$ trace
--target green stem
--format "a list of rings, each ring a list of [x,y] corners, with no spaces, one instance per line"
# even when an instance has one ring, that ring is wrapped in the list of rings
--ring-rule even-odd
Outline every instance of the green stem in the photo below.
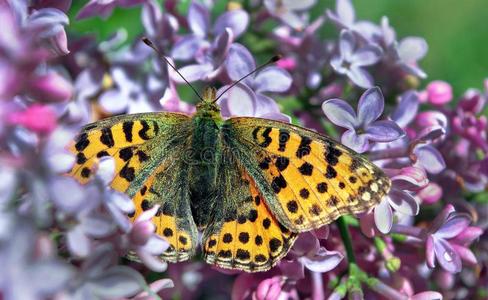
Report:
[[[352,241],[346,220],[341,216],[336,221],[340,232],[341,238],[345,247],[348,260],[348,264],[356,263],[356,261],[352,245]]]

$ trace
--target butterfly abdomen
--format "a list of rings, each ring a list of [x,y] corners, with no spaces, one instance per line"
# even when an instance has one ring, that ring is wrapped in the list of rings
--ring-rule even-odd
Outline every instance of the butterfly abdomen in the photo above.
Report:
[[[216,192],[218,188],[217,183],[217,171],[218,161],[221,154],[220,131],[219,127],[213,119],[208,117],[194,117],[194,127],[191,148],[185,158],[187,164],[190,169],[190,184],[191,206],[193,216],[198,227],[203,228],[208,224],[209,218],[209,213],[214,205]]]

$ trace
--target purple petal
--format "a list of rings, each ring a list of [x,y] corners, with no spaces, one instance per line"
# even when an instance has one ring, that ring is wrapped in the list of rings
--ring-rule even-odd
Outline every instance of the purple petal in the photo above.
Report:
[[[471,222],[471,218],[467,214],[463,213],[451,213],[447,218],[443,225],[433,234],[438,238],[448,239],[452,238],[456,236],[462,232],[468,227]]]
[[[190,82],[201,80],[207,77],[214,69],[212,64],[192,64],[194,65],[189,65],[181,68],[180,70],[179,68],[180,73]],[[184,83],[184,82],[181,78],[177,77],[174,77],[176,78],[172,78],[178,83]]]
[[[402,61],[409,63],[415,62],[425,56],[428,50],[428,46],[426,42],[423,38],[413,37],[405,38],[399,43],[398,48],[399,55]]]
[[[217,66],[219,66],[224,63],[228,55],[228,52],[234,38],[234,35],[232,31],[228,28],[226,28],[221,34],[217,36],[212,45],[213,64]]]
[[[471,244],[474,240],[480,237],[483,233],[483,229],[482,229],[478,227],[470,226],[464,230],[459,234],[451,240],[451,242],[462,245],[467,246]]]
[[[289,261],[288,261],[284,259],[279,262],[279,267],[283,275],[293,280],[299,280],[304,278],[305,276],[304,264],[296,259]]]
[[[108,17],[112,12],[116,4],[117,3],[113,2],[106,4],[99,4],[98,1],[94,1],[92,0],[81,9],[76,17],[77,20],[79,20],[95,16],[99,16],[104,19]]]
[[[435,268],[435,258],[434,243],[434,239],[432,235],[430,235],[427,237],[425,250],[426,251],[425,256],[426,254],[426,261],[427,265],[431,268]]]
[[[364,69],[360,67],[353,65],[352,64],[350,68],[346,73],[347,75],[352,82],[360,87],[365,88],[371,88],[373,85],[373,81],[374,83],[372,76]]]
[[[314,0],[302,0],[300,1],[287,0],[283,1],[284,4],[288,10],[306,10],[310,8],[318,1]]]
[[[144,250],[148,252],[152,255],[159,255],[166,251],[169,246],[170,246],[168,242],[164,239],[161,237],[157,235],[152,235],[154,236],[150,237],[146,244],[143,246]]]
[[[381,233],[385,234],[389,233],[393,224],[393,213],[387,197],[381,201],[374,209],[374,218],[376,226]]]
[[[411,166],[413,167],[406,167],[401,169],[399,174],[396,175],[391,178],[393,183],[393,187],[397,189],[402,190],[416,191],[420,188],[426,186],[429,182],[426,172],[422,168]]]
[[[462,261],[471,266],[476,266],[478,262],[477,258],[476,257],[472,251],[468,248],[454,244],[451,244],[451,245],[456,252],[458,254]]]
[[[111,233],[115,228],[113,222],[107,217],[99,215],[92,215],[85,218],[82,223],[81,226],[84,232],[89,235],[93,237],[99,238],[104,237]]]
[[[332,99],[324,101],[322,105],[322,109],[327,118],[333,123],[338,126],[346,128],[353,132],[357,124],[356,118],[356,114],[353,109],[348,103],[343,100],[339,99]]]
[[[276,101],[269,97],[262,94],[256,94],[256,100],[257,98],[256,105],[256,116],[259,116],[264,114],[273,113],[280,113],[280,111],[279,107],[276,102]]]
[[[434,233],[445,223],[448,218],[450,214],[451,214],[457,211],[455,209],[451,204],[447,204],[443,209],[436,217],[430,227],[429,230],[430,233]]]
[[[137,255],[141,260],[145,266],[146,266],[151,270],[155,272],[162,272],[166,271],[167,267],[167,263],[156,257],[144,251],[140,250],[136,251]]]
[[[126,94],[117,89],[113,89],[115,90],[110,90],[103,93],[99,98],[99,103],[104,110],[109,113],[114,114],[119,114],[124,112],[127,108],[129,103],[129,99]]]
[[[427,74],[420,68],[417,65],[404,63],[400,63],[399,66],[400,64],[401,69],[407,73],[412,75],[423,79],[427,77]]]
[[[262,118],[275,120],[280,121],[287,123],[291,123],[291,117],[287,115],[282,113],[278,113],[272,112],[273,113],[268,113],[258,116]]]
[[[409,300],[442,300],[443,298],[442,294],[438,292],[432,291],[424,291],[426,292],[421,292],[410,297]]]
[[[341,142],[348,147],[354,150],[359,153],[362,153],[370,149],[369,148],[370,144],[365,134],[358,134],[353,130],[348,130],[343,133],[343,134],[341,138]]]
[[[424,167],[429,173],[434,174],[438,174],[446,168],[446,165],[441,153],[434,147],[430,145],[423,146],[414,148],[414,152],[420,165]]]
[[[359,100],[358,107],[358,122],[364,127],[365,127],[380,117],[384,109],[384,99],[381,91],[378,87],[374,87],[365,91],[362,95]]]
[[[458,254],[454,250],[448,242],[443,239],[437,239],[434,235],[433,241],[434,245],[434,249],[437,260],[443,269],[451,273],[457,273],[461,271],[462,266],[460,258]]]
[[[342,30],[340,35],[339,44],[340,56],[348,61],[350,61],[351,57],[352,57],[356,42],[354,35],[351,31],[347,30]]]
[[[366,131],[367,139],[378,142],[388,142],[396,140],[404,136],[404,131],[393,121],[387,120],[378,121],[374,122],[368,126],[367,125]]]
[[[145,283],[144,278],[135,270],[125,266],[113,266],[102,275],[90,281],[90,288],[94,294],[102,298],[118,298],[131,296],[141,291]]]
[[[218,101],[222,111],[222,115],[226,117],[237,116],[256,116],[256,111],[257,101],[255,93],[251,89],[245,85],[241,83],[239,83],[229,90],[225,96]],[[225,86],[219,90],[222,91],[228,87]]]
[[[35,289],[39,293],[46,295],[51,295],[63,289],[75,275],[75,271],[70,265],[54,260],[42,261],[30,266],[28,270],[28,280],[30,289]]]
[[[300,234],[292,248],[294,253],[301,256],[303,255],[307,255],[309,253],[315,253],[319,250],[320,244],[319,245],[319,240],[309,232],[305,232],[301,234]]]
[[[255,92],[286,92],[290,87],[292,83],[292,78],[290,74],[286,71],[277,67],[272,66],[266,68],[257,74],[254,81],[255,83]]]
[[[419,105],[419,100],[417,91],[409,90],[401,95],[400,102],[390,118],[395,121],[399,126],[403,128],[407,126],[415,117],[417,113]]]
[[[215,35],[221,34],[226,28],[230,28],[236,38],[242,34],[246,29],[249,23],[249,17],[248,13],[243,10],[237,9],[239,10],[232,10],[225,13],[219,16],[216,21],[214,25],[214,29],[213,30]]]
[[[76,256],[81,257],[85,257],[89,255],[91,248],[90,240],[84,233],[81,226],[76,226],[69,231],[68,232],[66,237],[67,239],[67,245],[70,252]]]
[[[416,138],[416,140],[426,142],[431,142],[442,137],[446,132],[446,130],[442,127],[438,125],[433,125],[428,127],[421,130],[418,134]]]
[[[390,199],[389,203],[395,210],[399,212],[410,216],[414,216],[418,214],[419,210],[419,205],[416,201],[414,197],[407,193],[407,192],[395,189],[393,189],[388,193],[388,198]]]
[[[206,37],[208,30],[210,21],[210,17],[208,9],[204,5],[199,3],[193,0],[188,11],[188,20],[189,26],[194,34],[200,37]]]
[[[351,58],[351,63],[352,63],[358,66],[367,66],[372,65],[376,63],[380,60],[383,53],[383,51],[377,46],[372,45],[368,45],[359,49],[355,52],[354,53]]]
[[[230,78],[235,81],[238,80],[249,73],[254,70],[256,66],[254,59],[252,55],[247,48],[237,43],[233,43],[229,49],[226,65],[227,72]]]
[[[337,0],[336,3],[336,10],[337,16],[340,20],[343,23],[347,26],[353,25],[355,20],[355,13],[354,8],[350,0]]]
[[[304,264],[306,268],[314,272],[324,273],[329,271],[333,269],[343,260],[344,256],[340,252],[336,251],[329,251],[322,247],[317,252],[317,253],[310,257],[310,256],[303,257],[300,259]]]
[[[199,37],[195,35],[188,35],[178,40],[174,45],[171,51],[171,55],[173,59],[178,60],[188,61],[194,59],[198,51],[202,48],[209,45],[208,42]]]

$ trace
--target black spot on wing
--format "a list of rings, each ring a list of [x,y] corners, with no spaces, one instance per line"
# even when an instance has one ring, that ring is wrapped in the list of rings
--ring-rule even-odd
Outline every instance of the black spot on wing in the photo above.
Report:
[[[106,128],[103,128],[101,131],[100,141],[105,145],[108,147],[112,147],[115,145],[113,135],[110,127]]]
[[[134,122],[130,121],[127,121],[123,123],[123,133],[124,131],[125,138],[127,142],[132,142],[132,137],[133,139],[132,133]]]

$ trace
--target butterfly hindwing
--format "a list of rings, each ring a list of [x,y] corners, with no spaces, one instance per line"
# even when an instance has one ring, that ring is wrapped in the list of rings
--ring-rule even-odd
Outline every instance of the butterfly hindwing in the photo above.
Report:
[[[190,118],[186,115],[174,113],[146,113],[113,117],[85,126],[71,147],[71,151],[76,155],[77,161],[70,174],[82,183],[88,182],[93,175],[98,161],[101,157],[110,156],[115,160],[115,175],[110,187],[127,194],[132,198],[135,206],[135,211],[130,217],[134,220],[144,211],[149,209],[155,205],[161,205],[152,221],[156,227],[157,233],[167,239],[170,244],[169,249],[162,255],[165,260],[173,262],[187,260],[196,250],[198,233],[190,211],[187,175],[187,168],[182,167],[183,162],[179,156],[189,145],[192,127]]]
[[[247,170],[254,178],[258,187],[263,194],[266,202],[279,221],[295,232],[307,231],[331,222],[345,214],[364,212],[379,203],[390,187],[390,180],[378,167],[348,148],[312,131],[286,123],[263,119],[242,117],[229,119],[225,125],[229,135],[237,146],[243,149],[240,154]]]
[[[217,183],[220,188],[217,197],[219,203],[212,212],[213,217],[204,233],[202,244],[205,260],[209,263],[225,268],[230,268],[244,270],[250,272],[267,270],[286,254],[295,241],[297,234],[290,231],[279,223],[266,205],[253,179],[246,173],[241,164],[231,153],[224,151],[222,162],[219,168],[220,175]]]

